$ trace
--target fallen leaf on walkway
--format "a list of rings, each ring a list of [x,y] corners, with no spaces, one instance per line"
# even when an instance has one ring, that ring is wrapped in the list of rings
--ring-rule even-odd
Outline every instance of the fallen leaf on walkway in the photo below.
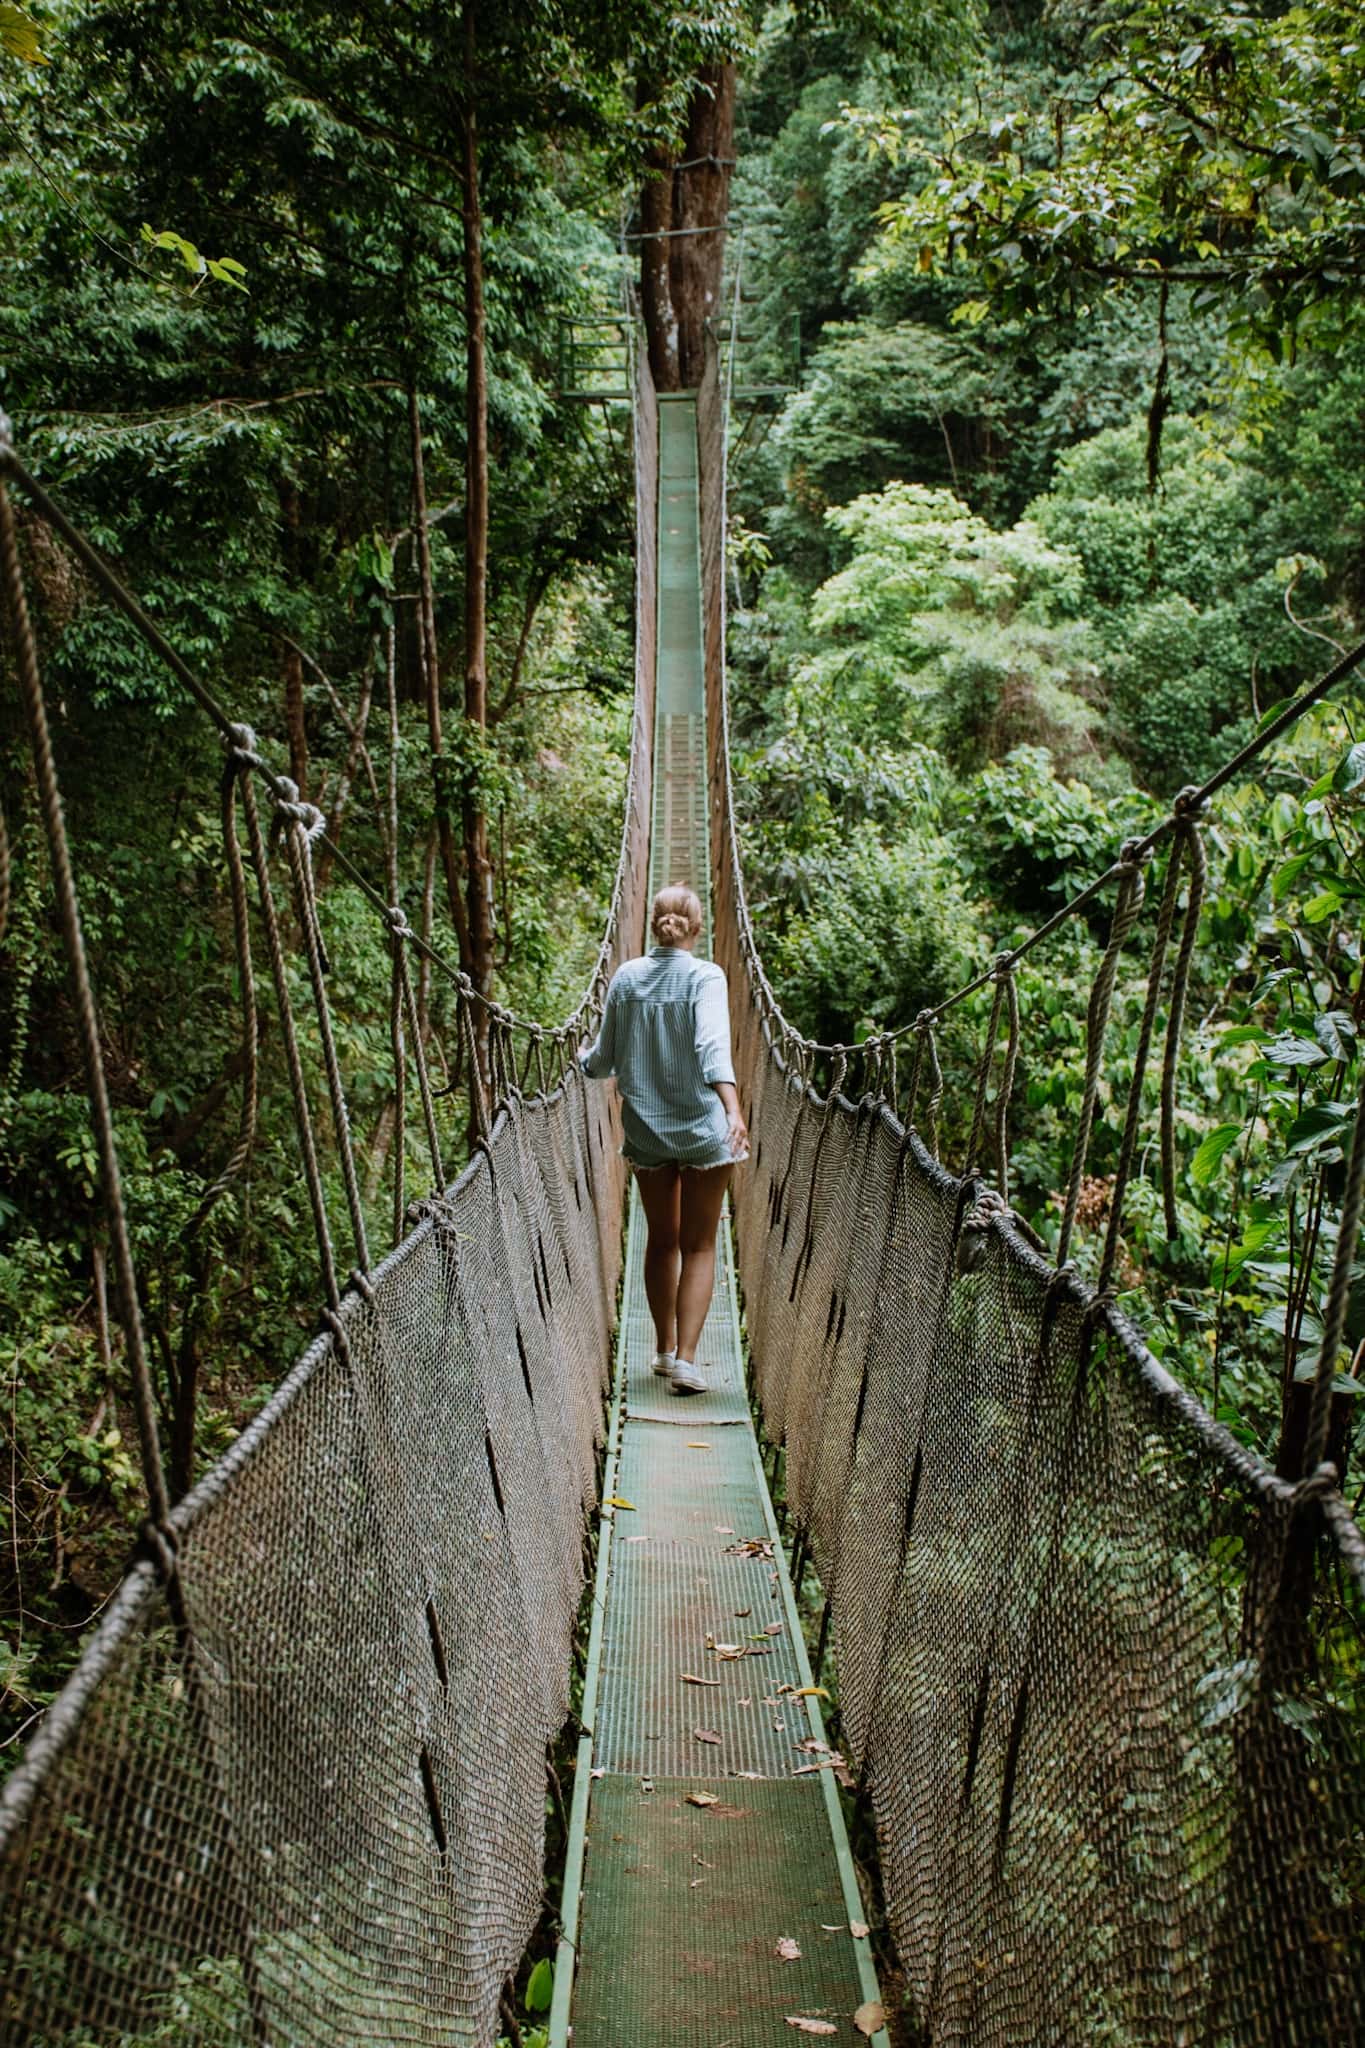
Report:
[[[749,1780],[765,1780],[766,1774],[754,1771],[731,1771],[729,1775],[735,1778]]]
[[[737,1699],[736,1704],[741,1707],[751,1707],[752,1703],[751,1696]]]
[[[735,1533],[733,1528],[725,1525],[713,1525],[716,1533],[731,1535]]]
[[[746,1609],[742,1610],[734,1610],[735,1618],[747,1618],[751,1615],[752,1609]]]
[[[867,1924],[860,1921],[849,1921],[849,1933],[856,1939],[866,1938],[870,1932]]]
[[[779,1958],[785,1961],[799,1960],[802,1952],[797,1942],[792,1937],[784,1936],[778,1939],[776,1946],[776,1953]]]
[[[700,1808],[714,1807],[720,1804],[719,1796],[708,1791],[693,1791],[686,1794],[686,1802]]]
[[[771,1539],[742,1539],[735,1544],[727,1547],[726,1554],[762,1558],[770,1560],[774,1557]]]
[[[704,1884],[707,1880],[703,1878],[700,1878],[690,1881],[689,1888],[696,1888]]]
[[[792,1688],[792,1696],[796,1698],[813,1697],[817,1696],[828,1700],[831,1696],[827,1689],[820,1686],[812,1685]]]
[[[803,1775],[827,1769],[833,1769],[837,1770],[844,1765],[844,1758],[836,1753],[831,1753],[810,1764],[799,1767],[793,1771],[793,1775]]]
[[[681,1674],[682,1682],[697,1686],[720,1687],[722,1682],[717,1679],[685,1672]]]
[[[837,2033],[837,2027],[830,2022],[801,2016],[786,2016],[786,2023],[789,2027],[813,2035],[829,2036]]]
[[[842,1924],[820,1923],[822,1930],[830,1932],[837,1932],[842,1931]]]
[[[694,1739],[700,1742],[720,1746],[722,1741],[720,1734],[715,1730],[699,1728],[693,1731]]]
[[[700,1441],[688,1441],[686,1447],[692,1449],[708,1451],[712,1449],[712,1443]]]
[[[882,2003],[876,2000],[869,2000],[860,2005],[854,2015],[854,2023],[860,2033],[869,2037],[881,2030],[885,2024],[885,2012]]]
[[[709,1863],[705,1859],[694,1853],[692,1859],[695,1865],[701,1868],[708,1869],[713,1869],[715,1866]]]
[[[763,1633],[769,1636],[783,1634],[785,1624],[779,1621],[766,1625]]]
[[[795,1749],[812,1754],[829,1754],[829,1744],[813,1737],[808,1737],[792,1745]]]
[[[731,1660],[743,1657],[746,1653],[742,1645],[726,1643],[715,1643],[711,1645],[716,1655],[722,1658]]]
[[[630,1511],[636,1511],[634,1503],[624,1497],[610,1496],[603,1504],[608,1507]]]
[[[644,1543],[650,1540],[646,1535],[631,1535],[624,1539],[627,1544],[637,1544]]]

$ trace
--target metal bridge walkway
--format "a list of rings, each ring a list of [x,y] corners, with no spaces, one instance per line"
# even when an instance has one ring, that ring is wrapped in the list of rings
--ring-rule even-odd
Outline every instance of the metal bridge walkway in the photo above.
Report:
[[[709,1393],[683,1400],[651,1374],[652,1331],[643,1288],[643,1221],[632,1189],[625,1290],[604,1482],[604,1503],[570,1840],[551,2038],[554,2048],[710,2048],[762,2048],[803,2037],[788,2018],[822,2021],[847,2043],[862,2041],[853,2015],[877,1994],[866,1937],[850,1934],[863,1913],[831,1770],[822,1761],[824,1733],[806,1654],[746,1398],[729,1224],[723,1226],[716,1295],[699,1356],[709,1365]],[[658,660],[651,888],[686,880],[700,893],[710,924],[695,404],[690,396],[660,400]]]

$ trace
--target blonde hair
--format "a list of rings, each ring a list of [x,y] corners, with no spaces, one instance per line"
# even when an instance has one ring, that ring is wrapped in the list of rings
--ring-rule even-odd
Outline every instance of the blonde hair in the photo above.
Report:
[[[659,891],[652,904],[650,914],[650,927],[656,942],[665,945],[677,945],[696,937],[702,929],[702,907],[697,894],[687,885],[673,884]]]

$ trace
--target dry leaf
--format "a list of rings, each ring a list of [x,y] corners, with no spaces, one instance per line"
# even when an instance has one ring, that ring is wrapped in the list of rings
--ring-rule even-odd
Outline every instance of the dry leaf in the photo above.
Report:
[[[689,1888],[696,1888],[704,1884],[707,1880],[703,1877],[690,1881]]]
[[[755,1780],[765,1780],[766,1774],[755,1771],[732,1771],[728,1774],[736,1779]]]
[[[695,1441],[688,1441],[686,1447],[692,1449],[709,1451],[713,1446],[708,1442]]]
[[[793,1697],[799,1698],[816,1696],[829,1700],[831,1696],[826,1688],[819,1686],[812,1685],[793,1688]]]
[[[716,1655],[723,1658],[732,1659],[743,1657],[746,1653],[743,1645],[727,1643],[712,1643],[712,1647]]]
[[[785,1626],[782,1622],[774,1622],[766,1625],[763,1634],[770,1636],[782,1634]]]
[[[742,1610],[735,1610],[735,1618],[747,1618],[751,1615],[752,1609],[746,1609]]]
[[[718,1732],[710,1729],[699,1728],[693,1730],[694,1739],[700,1742],[720,1746],[722,1739]]]
[[[727,1548],[726,1554],[760,1558],[773,1560],[773,1546],[770,1539],[743,1539]]]
[[[882,2003],[876,2000],[869,2000],[860,2005],[854,2015],[854,2024],[860,2033],[869,2037],[881,2030],[885,2024],[885,2012]]]
[[[833,1932],[837,1932],[841,1931],[841,1924],[820,1923],[823,1931]]]
[[[651,1539],[644,1535],[631,1535],[624,1539],[627,1544],[638,1544],[646,1542]]]
[[[747,1708],[752,1706],[752,1700],[751,1696],[745,1696],[737,1699],[736,1703],[738,1706]]]
[[[793,1745],[794,1749],[808,1753],[826,1755],[830,1753],[828,1744],[814,1737],[807,1737]]]
[[[716,1533],[731,1535],[735,1533],[733,1528],[725,1525],[713,1525]]]
[[[866,1938],[870,1932],[867,1924],[860,1921],[849,1921],[849,1933],[856,1939]]]
[[[713,1869],[715,1866],[698,1855],[694,1853],[692,1860],[699,1867],[706,1869]]]
[[[801,1958],[801,1950],[795,1939],[784,1935],[778,1939],[775,1952],[779,1958],[785,1961],[792,1961]]]
[[[714,1807],[720,1804],[719,1796],[708,1791],[693,1791],[686,1794],[686,1802],[700,1808]]]
[[[786,2016],[786,2024],[790,2027],[809,2034],[826,2036],[835,2035],[838,2030],[835,2025],[827,2021],[799,2016]]]
[[[634,1503],[623,1497],[611,1496],[603,1503],[607,1507],[623,1510],[636,1511]]]
[[[682,1682],[697,1686],[714,1687],[720,1687],[722,1682],[717,1679],[685,1672],[681,1674]]]

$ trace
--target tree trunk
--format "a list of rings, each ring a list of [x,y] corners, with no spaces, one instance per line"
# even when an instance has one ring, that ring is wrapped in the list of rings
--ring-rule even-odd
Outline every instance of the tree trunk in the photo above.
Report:
[[[486,619],[488,525],[488,457],[486,331],[476,101],[476,8],[473,0],[464,0],[463,253],[467,337],[466,380],[467,389],[465,641],[465,717],[482,734],[487,726]],[[466,776],[462,818],[465,855],[470,978],[480,994],[491,990],[494,962],[494,917],[493,874],[482,795],[474,772]]]
[[[697,387],[704,367],[706,322],[718,312],[724,251],[724,233],[735,144],[735,66],[726,64],[707,68],[698,77],[691,96],[682,156],[661,147],[652,151],[640,198],[641,240],[641,295],[650,364],[656,387],[663,392]],[[638,82],[637,103],[643,106],[659,96],[651,81]]]
[[[669,258],[673,220],[673,189],[676,152],[659,145],[649,151],[645,180],[640,194],[641,258],[640,286],[650,368],[656,390],[672,392],[680,388],[677,324],[672,301]],[[658,95],[652,80],[637,81],[637,105],[644,106]]]
[[[703,374],[706,324],[719,310],[729,186],[733,166],[736,74],[733,63],[710,68],[700,75],[690,101],[684,165],[675,178],[674,225],[679,231],[670,243],[670,282],[677,324],[680,381],[683,388],[696,388]]]

